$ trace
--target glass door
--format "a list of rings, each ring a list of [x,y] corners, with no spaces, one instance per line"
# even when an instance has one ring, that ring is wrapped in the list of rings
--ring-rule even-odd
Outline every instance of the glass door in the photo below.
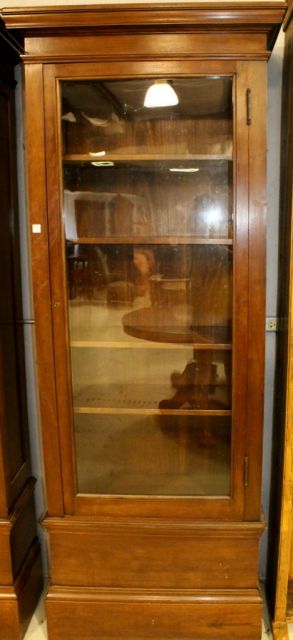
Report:
[[[232,492],[232,429],[233,247],[234,233],[233,142],[233,76],[206,76],[194,78],[67,80],[61,82],[63,166],[63,212],[65,240],[72,402],[78,493],[101,496],[230,497]]]

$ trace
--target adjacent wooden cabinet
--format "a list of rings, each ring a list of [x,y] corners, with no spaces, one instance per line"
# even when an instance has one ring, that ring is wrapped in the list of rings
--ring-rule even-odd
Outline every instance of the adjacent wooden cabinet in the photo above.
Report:
[[[281,193],[280,204],[280,222],[279,299],[279,316],[283,319],[278,341],[277,360],[277,373],[275,407],[272,490],[269,528],[270,540],[268,559],[268,570],[267,589],[273,623],[274,640],[288,640],[288,623],[293,623],[293,516],[292,493],[293,476],[292,467],[292,367],[293,363],[292,340],[293,331],[292,316],[292,295],[293,291],[292,270],[292,231],[293,209],[293,4],[291,0],[284,24],[285,34],[285,51],[283,77],[282,132]]]
[[[17,192],[14,91],[15,90],[14,67],[20,60],[16,50],[20,45],[6,34],[4,27],[0,25],[0,172],[1,198],[0,229],[0,437],[0,640],[20,640],[23,636],[42,589],[42,579],[40,547],[37,535],[34,499],[34,489],[35,481],[31,473],[25,376],[24,329],[20,266],[20,249]]]
[[[266,168],[266,64],[285,11],[284,3],[206,3],[139,5],[10,10],[2,12],[7,27],[24,34],[24,46],[28,178],[40,396],[49,513],[43,521],[50,539],[51,583],[47,597],[49,640],[114,640],[157,640],[260,639],[262,605],[257,576],[259,538],[264,528],[260,502],[263,400]]]

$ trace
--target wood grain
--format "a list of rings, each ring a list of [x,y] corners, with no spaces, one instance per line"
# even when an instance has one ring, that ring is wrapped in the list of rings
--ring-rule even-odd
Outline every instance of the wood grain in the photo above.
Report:
[[[44,156],[43,87],[43,73],[41,64],[26,68],[25,77],[26,84],[33,88],[27,93],[26,108],[26,131],[27,143],[30,149],[28,165],[28,189],[30,224],[41,224],[41,235],[32,234],[31,238],[32,258],[32,269],[35,317],[36,321],[36,337],[38,353],[38,368],[39,384],[42,391],[40,398],[40,406],[43,431],[44,457],[46,472],[46,487],[49,513],[58,514],[63,513],[63,499],[61,481],[61,472],[59,456],[59,446],[55,389],[54,361],[52,347],[52,332],[48,323],[44,318],[49,319],[51,314],[50,272],[47,251],[47,213]],[[36,128],[39,132],[36,137]]]
[[[218,526],[214,523],[207,526],[204,522],[200,525],[191,521],[179,522],[168,520],[135,520],[118,518],[96,519],[87,522],[76,519],[65,518],[45,521],[50,537],[53,584],[90,587],[101,586],[126,588],[197,589],[249,589],[257,588],[258,541],[262,530],[261,526],[240,524],[236,526],[225,524]],[[241,556],[241,572],[239,572],[239,556]],[[78,560],[83,557],[83,564]]]
[[[0,515],[10,510],[30,475],[30,461],[28,439],[28,424],[25,387],[24,356],[24,341],[23,328],[17,323],[22,317],[22,298],[20,268],[20,250],[15,153],[16,146],[15,133],[14,88],[13,67],[8,62],[1,44],[0,49],[0,115],[3,125],[1,131],[1,147],[3,151],[0,162],[0,167],[3,213],[0,222],[0,286],[2,293],[0,304],[0,392],[1,398],[0,419],[1,461],[3,482],[0,487]]]
[[[145,640],[155,637],[159,640],[184,638],[184,640],[193,640],[195,634],[202,640],[210,640],[216,637],[222,640],[231,640],[231,637],[241,640],[259,640],[261,632],[261,606],[257,591],[227,591],[191,593],[177,591],[162,596],[160,592],[108,590],[90,590],[86,597],[80,589],[65,589],[60,587],[51,589],[48,596],[47,604],[49,632],[55,640],[78,640],[82,636],[86,640],[94,640],[98,635],[106,640],[114,640],[117,636],[117,629],[119,624],[119,637],[128,640]],[[63,637],[61,633],[61,615],[63,619]],[[74,630],[71,623],[73,615],[75,620]]]
[[[42,589],[42,572],[40,548],[36,538],[34,543],[30,548],[25,561],[19,573],[14,587],[10,586],[0,588],[0,640],[21,640],[25,633],[36,605]]]
[[[247,26],[255,24],[262,25],[269,31],[282,20],[285,10],[283,2],[276,2],[264,5],[260,2],[245,3],[243,2],[221,3],[222,15],[219,10],[219,4],[210,2],[206,6],[201,3],[188,4],[183,2],[167,6],[162,3],[154,3],[151,8],[147,5],[123,5],[119,7],[112,6],[110,10],[105,7],[87,7],[77,6],[70,8],[58,7],[43,8],[37,7],[26,9],[4,9],[2,13],[6,24],[9,28],[24,29],[31,29],[59,27],[86,27],[122,25],[136,27],[140,25],[160,25],[160,27],[174,25],[218,25],[231,27],[243,24]]]
[[[254,520],[259,512],[260,495],[261,491],[262,439],[263,410],[265,317],[265,289],[266,225],[266,163],[262,150],[266,145],[266,131],[265,118],[261,115],[266,113],[266,67],[262,62],[257,62],[252,65],[248,63],[248,86],[251,90],[253,103],[252,122],[248,127],[249,161],[248,185],[249,191],[249,292],[250,290],[248,313],[249,324],[248,341],[247,430],[247,452],[250,462],[250,472],[249,486],[246,493],[245,519]]]

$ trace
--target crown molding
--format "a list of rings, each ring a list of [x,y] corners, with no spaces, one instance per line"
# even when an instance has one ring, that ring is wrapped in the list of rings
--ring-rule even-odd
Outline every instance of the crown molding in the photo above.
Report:
[[[98,5],[45,6],[39,7],[3,8],[2,13],[2,18],[7,28],[31,31],[38,29],[64,28],[107,27],[119,26],[130,27],[137,26],[182,26],[186,25],[203,26],[211,25],[224,26],[242,25],[248,27],[254,25],[265,26],[270,30],[282,22],[287,6],[285,2],[198,2],[192,3],[180,2],[140,4]]]

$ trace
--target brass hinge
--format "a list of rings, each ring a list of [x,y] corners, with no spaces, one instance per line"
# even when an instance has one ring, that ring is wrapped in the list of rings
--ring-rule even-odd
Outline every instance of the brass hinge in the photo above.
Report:
[[[251,89],[247,89],[246,92],[246,105],[247,121],[247,125],[251,125],[252,121],[252,94]]]
[[[244,486],[247,487],[248,485],[248,477],[249,469],[248,458],[247,454],[244,458]]]

